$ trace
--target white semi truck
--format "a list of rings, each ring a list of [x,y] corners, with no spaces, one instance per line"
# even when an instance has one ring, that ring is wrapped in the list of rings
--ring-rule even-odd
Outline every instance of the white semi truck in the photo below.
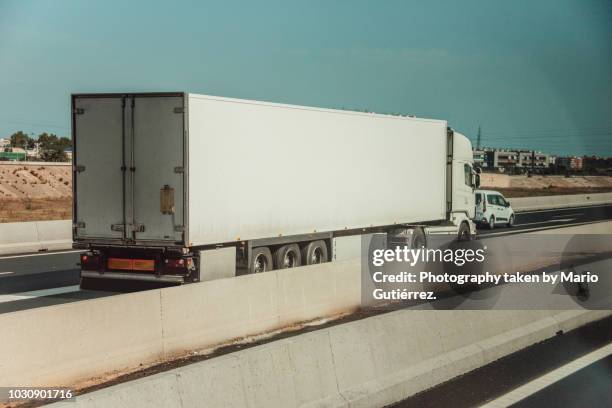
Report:
[[[215,254],[222,253],[233,261],[234,273],[254,273],[331,261],[335,237],[380,232],[403,235],[412,247],[426,245],[429,234],[452,234],[463,240],[475,236],[473,191],[478,183],[478,175],[474,173],[470,140],[448,127],[447,121],[251,101],[178,92],[172,93],[78,94],[72,95],[73,167],[74,174],[73,247],[86,250],[81,257],[81,285],[93,288],[104,279],[180,283],[204,280],[215,267]]]

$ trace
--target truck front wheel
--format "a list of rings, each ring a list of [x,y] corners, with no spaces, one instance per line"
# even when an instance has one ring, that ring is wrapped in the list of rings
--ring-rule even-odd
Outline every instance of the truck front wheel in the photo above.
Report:
[[[415,228],[413,231],[412,244],[412,248],[415,249],[419,249],[423,247],[426,247],[426,239],[425,234],[423,229],[419,227],[420,228]]]
[[[469,241],[471,238],[469,225],[466,222],[462,222],[459,228],[457,240],[460,241]]]

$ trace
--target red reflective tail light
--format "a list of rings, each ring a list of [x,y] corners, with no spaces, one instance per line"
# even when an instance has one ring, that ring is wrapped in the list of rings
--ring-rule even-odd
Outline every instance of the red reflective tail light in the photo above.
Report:
[[[100,257],[99,255],[91,254],[81,254],[81,267],[82,269],[91,270],[99,270],[100,268]]]

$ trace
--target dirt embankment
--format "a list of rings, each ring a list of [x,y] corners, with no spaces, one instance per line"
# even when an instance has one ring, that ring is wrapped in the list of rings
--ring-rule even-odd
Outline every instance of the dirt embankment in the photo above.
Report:
[[[522,197],[556,195],[579,194],[586,194],[612,192],[612,177],[604,176],[575,176],[571,177],[557,176],[547,176],[535,175],[531,177],[524,175],[512,175],[489,173],[483,173],[481,176],[481,188],[496,190],[501,192],[507,197]]]
[[[40,165],[0,164],[0,222],[15,222],[39,220],[47,220],[70,219],[72,206],[72,178],[70,165]]]

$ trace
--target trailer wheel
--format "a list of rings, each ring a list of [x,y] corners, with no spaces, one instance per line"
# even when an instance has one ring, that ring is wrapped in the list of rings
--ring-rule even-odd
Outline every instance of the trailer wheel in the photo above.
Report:
[[[470,230],[468,225],[466,222],[462,222],[459,228],[457,240],[460,241],[470,241],[471,239]]]
[[[414,249],[418,249],[426,246],[426,239],[425,234],[422,228],[416,228],[413,230],[412,247]]]
[[[321,240],[308,243],[301,251],[302,261],[304,265],[310,265],[323,263],[328,261],[328,252],[327,247],[325,242]]]
[[[276,269],[285,269],[290,268],[297,267],[301,266],[301,254],[299,246],[296,244],[291,244],[282,246],[276,250],[275,255],[275,261]]]
[[[271,252],[269,248],[264,247],[253,248],[251,258],[251,263],[249,269],[249,273],[258,273],[265,272],[269,271],[273,269],[273,260]]]

